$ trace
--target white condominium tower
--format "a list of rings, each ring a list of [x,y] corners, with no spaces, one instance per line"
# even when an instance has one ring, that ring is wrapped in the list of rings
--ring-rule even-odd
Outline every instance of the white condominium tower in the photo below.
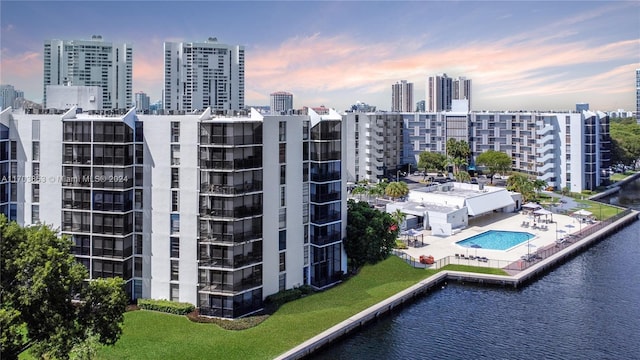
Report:
[[[165,62],[164,81],[164,109],[172,113],[187,112],[209,108],[216,113],[224,113],[228,111],[240,110],[244,108],[245,88],[245,77],[244,70],[245,62],[243,46],[220,44],[215,37],[203,42],[165,42],[164,46]]]
[[[452,107],[452,100],[463,100],[465,99],[469,101],[469,109],[471,109],[471,80],[464,77],[459,77],[455,79],[448,77],[446,73],[428,77],[426,89],[427,110],[428,112],[451,111]]]
[[[270,106],[271,114],[275,115],[282,114],[286,114],[286,112],[293,109],[293,95],[290,93],[282,91],[278,91],[270,94]]]
[[[119,276],[125,280],[127,293],[132,299],[143,298],[166,299],[196,304],[201,314],[227,318],[242,317],[260,310],[266,297],[279,291],[305,285],[321,289],[337,284],[346,268],[347,261],[342,242],[346,234],[347,207],[344,156],[346,152],[346,133],[341,116],[331,109],[325,116],[310,110],[308,115],[263,116],[253,109],[250,116],[218,116],[210,110],[186,115],[137,115],[134,107],[126,115],[77,113],[75,106],[63,114],[26,114],[4,109],[0,115],[0,213],[22,225],[42,222],[58,229],[72,241],[74,255],[89,271],[89,279]],[[26,181],[12,181],[11,175]]]
[[[132,105],[132,48],[130,44],[104,42],[102,36],[94,35],[91,40],[45,40],[44,45],[44,107],[47,108],[47,86],[52,85],[101,86],[103,110],[122,109],[126,110]]]
[[[396,112],[409,112],[413,110],[412,108],[414,104],[413,101],[413,83],[408,83],[405,79],[392,85],[392,102],[391,111]]]

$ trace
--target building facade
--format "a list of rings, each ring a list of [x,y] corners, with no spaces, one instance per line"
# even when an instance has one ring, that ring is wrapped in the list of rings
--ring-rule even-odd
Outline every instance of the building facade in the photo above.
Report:
[[[132,82],[133,50],[130,44],[121,44],[106,42],[98,35],[94,35],[91,40],[47,40],[44,44],[44,108],[50,108],[47,99],[47,86],[52,85],[101,86],[102,90],[102,105],[104,110],[120,110],[125,113],[133,104]]]
[[[0,171],[7,176],[0,179],[0,211],[21,224],[47,223],[72,239],[75,257],[88,268],[91,278],[119,276],[125,279],[130,298],[169,299],[197,304],[202,314],[228,318],[241,317],[262,309],[264,298],[279,291],[307,284],[319,289],[338,283],[347,266],[342,241],[346,233],[346,187],[342,157],[346,151],[342,118],[334,112],[327,115],[263,116],[256,112],[244,117],[219,117],[210,110],[194,115],[136,115],[135,108],[120,116],[92,115],[71,109],[64,114],[17,114],[5,109],[0,115]]]
[[[139,113],[144,114],[149,112],[150,110],[150,99],[148,95],[146,93],[142,92],[136,92],[135,95],[135,102],[136,112]]]
[[[244,46],[220,44],[216,38],[210,38],[203,42],[164,42],[164,81],[163,104],[166,112],[179,114],[184,112],[201,111],[210,108],[216,113],[227,113],[244,109],[245,93],[245,53]]]
[[[348,181],[364,179],[375,181],[385,175],[384,171],[393,167],[417,166],[420,153],[424,151],[436,152],[446,156],[446,143],[449,138],[467,141],[471,151],[470,166],[474,165],[477,155],[489,150],[504,152],[512,158],[512,170],[535,176],[558,190],[566,188],[573,192],[592,189],[609,183],[608,172],[603,171],[611,166],[611,142],[609,132],[609,118],[605,113],[585,111],[581,113],[511,112],[462,112],[454,100],[454,106],[458,111],[427,113],[359,113],[356,121],[355,113],[344,115],[349,131],[347,159]],[[397,142],[401,148],[399,160],[387,158],[388,147]],[[396,129],[395,122],[388,119],[398,117],[403,126],[397,137],[384,137],[390,129]],[[386,120],[373,122],[377,118]]]
[[[405,79],[392,85],[392,101],[391,112],[408,112],[413,110],[413,83],[408,83]]]
[[[293,109],[293,95],[290,93],[282,91],[278,91],[270,94],[270,110],[272,115],[277,115],[286,114]]]
[[[346,141],[348,150],[345,156],[347,173],[346,180],[350,182],[357,182],[363,180],[375,183],[386,177],[394,178],[402,164],[407,164],[403,160],[403,119],[402,114],[381,112],[369,113],[356,113],[342,115],[346,124],[348,137]]]
[[[472,97],[471,80],[464,77],[452,78],[443,73],[435,76],[430,76],[427,81],[426,92],[427,111],[429,112],[452,111],[452,100],[468,100],[469,109],[471,109],[472,101]]]

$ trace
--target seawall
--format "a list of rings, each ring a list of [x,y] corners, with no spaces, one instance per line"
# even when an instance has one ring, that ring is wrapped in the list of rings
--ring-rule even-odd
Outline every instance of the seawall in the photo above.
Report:
[[[638,220],[640,212],[632,210],[628,213],[610,224],[537,263],[513,276],[508,276],[450,271],[441,271],[339,323],[295,347],[276,358],[281,360],[300,359],[344,337],[393,310],[438,287],[446,281],[457,281],[518,287],[523,285],[535,279],[567,261],[606,237],[633,222]]]
[[[617,193],[621,187],[640,178],[640,172],[638,172],[608,187],[608,189],[603,192],[594,195],[588,198],[590,200],[595,200]]]

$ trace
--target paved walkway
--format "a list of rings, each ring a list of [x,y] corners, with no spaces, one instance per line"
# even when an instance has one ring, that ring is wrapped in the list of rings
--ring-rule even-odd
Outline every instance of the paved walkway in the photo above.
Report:
[[[534,221],[531,216],[520,213],[492,213],[470,220],[469,226],[458,233],[448,237],[432,236],[429,231],[423,230],[416,238],[418,247],[412,246],[403,251],[417,260],[422,255],[432,255],[436,260],[457,254],[463,254],[467,256],[485,257],[489,259],[499,261],[490,261],[482,266],[499,267],[504,267],[506,263],[518,260],[524,255],[555,244],[556,240],[573,233],[579,232],[587,224],[582,224],[576,219],[566,215],[554,214],[548,218],[553,218],[554,223],[542,224],[537,225],[547,225],[547,230],[537,229],[532,228]],[[455,244],[460,241],[489,230],[519,231],[531,233],[535,236],[530,240],[507,250],[496,250],[477,248],[468,248]],[[529,222],[529,227],[523,227],[523,222]],[[422,238],[425,245],[421,245]],[[406,238],[401,235],[401,239]],[[412,240],[411,245],[415,245]]]

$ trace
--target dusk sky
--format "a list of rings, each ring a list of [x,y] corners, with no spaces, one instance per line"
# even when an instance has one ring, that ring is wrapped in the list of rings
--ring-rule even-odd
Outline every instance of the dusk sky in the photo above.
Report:
[[[425,98],[425,84],[428,76],[443,73],[451,77],[463,76],[472,79],[473,110],[572,110],[577,102],[587,102],[593,110],[635,110],[635,69],[640,67],[640,2],[594,1],[454,1],[421,1],[401,2],[381,1],[311,2],[137,1],[2,1],[0,5],[1,45],[0,82],[24,91],[26,99],[42,102],[43,46],[45,39],[90,39],[93,34],[100,34],[106,42],[126,42],[133,46],[133,90],[147,92],[153,101],[160,99],[163,81],[163,41],[203,42],[209,37],[217,37],[221,43],[245,46],[245,104],[250,105],[268,105],[270,92],[287,91],[294,94],[294,107],[325,105],[342,111],[358,100],[385,110],[391,109],[391,85],[401,79],[414,83],[414,103]]]

